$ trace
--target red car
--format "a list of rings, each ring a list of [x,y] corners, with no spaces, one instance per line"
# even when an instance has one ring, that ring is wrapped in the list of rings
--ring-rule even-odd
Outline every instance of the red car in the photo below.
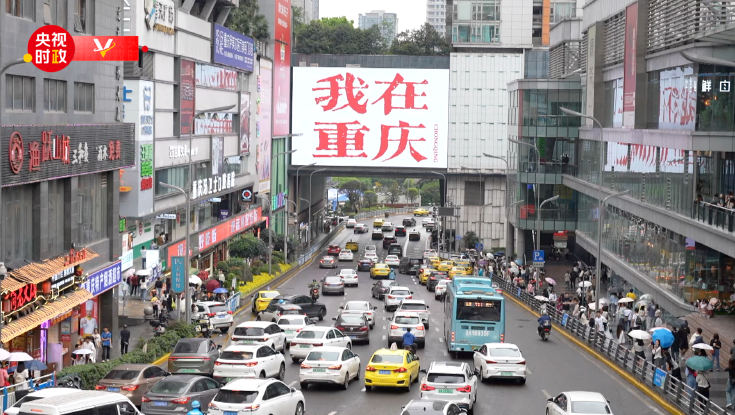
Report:
[[[339,245],[329,245],[327,249],[327,254],[330,255],[339,255],[341,249]]]

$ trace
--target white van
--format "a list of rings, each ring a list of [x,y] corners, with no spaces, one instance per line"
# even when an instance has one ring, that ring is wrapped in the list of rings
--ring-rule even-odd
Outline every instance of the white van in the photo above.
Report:
[[[32,390],[4,411],[4,415],[17,415],[20,410],[21,405],[25,403],[56,396],[67,396],[75,393],[82,392],[82,390],[73,388],[53,387],[55,388],[48,388],[37,390],[38,391]]]
[[[133,404],[128,398],[117,393],[112,393],[101,391],[79,391],[76,393],[69,393],[62,396],[50,397],[23,403],[20,407],[18,415],[143,415]]]

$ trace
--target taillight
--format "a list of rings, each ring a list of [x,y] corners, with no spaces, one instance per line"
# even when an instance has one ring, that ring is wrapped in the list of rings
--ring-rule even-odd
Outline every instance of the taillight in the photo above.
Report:
[[[457,388],[457,391],[461,392],[465,392],[467,393],[471,392],[471,387],[470,385],[466,385],[466,386],[459,388]]]
[[[344,331],[344,328],[342,326],[339,326],[335,327],[335,328],[341,331]]]
[[[403,373],[407,372],[407,369],[403,367],[397,369],[395,369],[394,372],[399,373]]]
[[[231,311],[227,311],[227,314],[231,314],[230,315],[234,313]]]
[[[296,347],[297,345],[297,343],[292,343],[294,342],[290,343],[291,348],[292,347]]]
[[[526,364],[526,362],[524,359],[523,361],[517,362],[517,364],[521,364],[524,365]]]
[[[376,371],[376,369],[369,365],[367,365],[365,370],[368,371],[372,372]]]
[[[149,397],[143,396],[141,400],[143,401],[141,402],[148,402],[152,401],[148,398]]]
[[[302,369],[310,369],[311,367],[311,366],[304,363],[302,363],[301,366]]]
[[[317,343],[312,345],[314,347],[319,347],[323,346],[323,343]]]
[[[303,329],[304,328],[300,328],[296,330],[296,333],[298,333],[302,331]]]
[[[424,384],[422,384],[421,387],[421,391],[432,391],[436,389],[435,387]]]
[[[183,397],[181,398],[174,399],[170,402],[177,404],[187,404],[191,399],[191,397]]]
[[[489,364],[497,364],[497,362],[489,360],[486,360],[486,363]]]
[[[218,410],[219,408],[211,402],[208,405],[208,406],[210,409],[214,409]]]
[[[138,389],[139,387],[139,385],[128,385],[130,386],[125,386],[121,387],[122,390],[129,391],[134,391]]]
[[[421,326],[417,326],[416,329],[419,330],[424,330],[424,326],[423,325]]]
[[[500,337],[500,342],[503,343],[504,343],[504,334],[501,334]]]
[[[393,330],[400,328],[396,325],[391,325],[390,329]]]
[[[217,361],[213,364],[216,366],[220,366],[222,363],[218,361]]]
[[[412,299],[412,296],[406,296],[408,297],[404,297],[407,299]]]
[[[256,361],[252,362],[248,362],[243,364],[247,367],[253,367],[258,365],[258,362]]]
[[[369,330],[368,327],[360,327],[360,329],[358,330],[363,331],[367,331]]]
[[[95,390],[106,390],[107,387],[103,385],[95,385]]]
[[[328,367],[329,370],[340,370],[342,366],[341,363],[340,365],[336,365]]]
[[[259,409],[260,405],[259,404],[257,405],[252,405],[246,406],[240,411],[246,411],[251,412],[256,411]]]
[[[212,317],[216,316],[216,313],[208,313],[207,315],[210,317]]]
[[[451,333],[451,341],[454,342],[455,342],[455,333],[453,330]]]
[[[386,296],[390,299],[395,299],[395,297],[391,295]]]

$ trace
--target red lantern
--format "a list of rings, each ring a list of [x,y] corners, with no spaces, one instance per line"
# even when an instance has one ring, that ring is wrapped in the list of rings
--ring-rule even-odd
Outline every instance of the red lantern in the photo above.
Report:
[[[12,310],[13,312],[11,305],[11,301],[7,299],[6,299],[2,301],[2,312],[6,314],[11,312]]]
[[[46,281],[42,283],[42,290],[43,294],[47,295],[51,293],[51,283],[50,281]]]

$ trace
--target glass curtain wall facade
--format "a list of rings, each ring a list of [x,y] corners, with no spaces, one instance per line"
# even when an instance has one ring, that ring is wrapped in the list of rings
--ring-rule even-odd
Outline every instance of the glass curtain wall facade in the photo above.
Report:
[[[452,11],[453,15],[452,38],[452,43],[500,43],[500,12],[501,0],[455,0]]]

